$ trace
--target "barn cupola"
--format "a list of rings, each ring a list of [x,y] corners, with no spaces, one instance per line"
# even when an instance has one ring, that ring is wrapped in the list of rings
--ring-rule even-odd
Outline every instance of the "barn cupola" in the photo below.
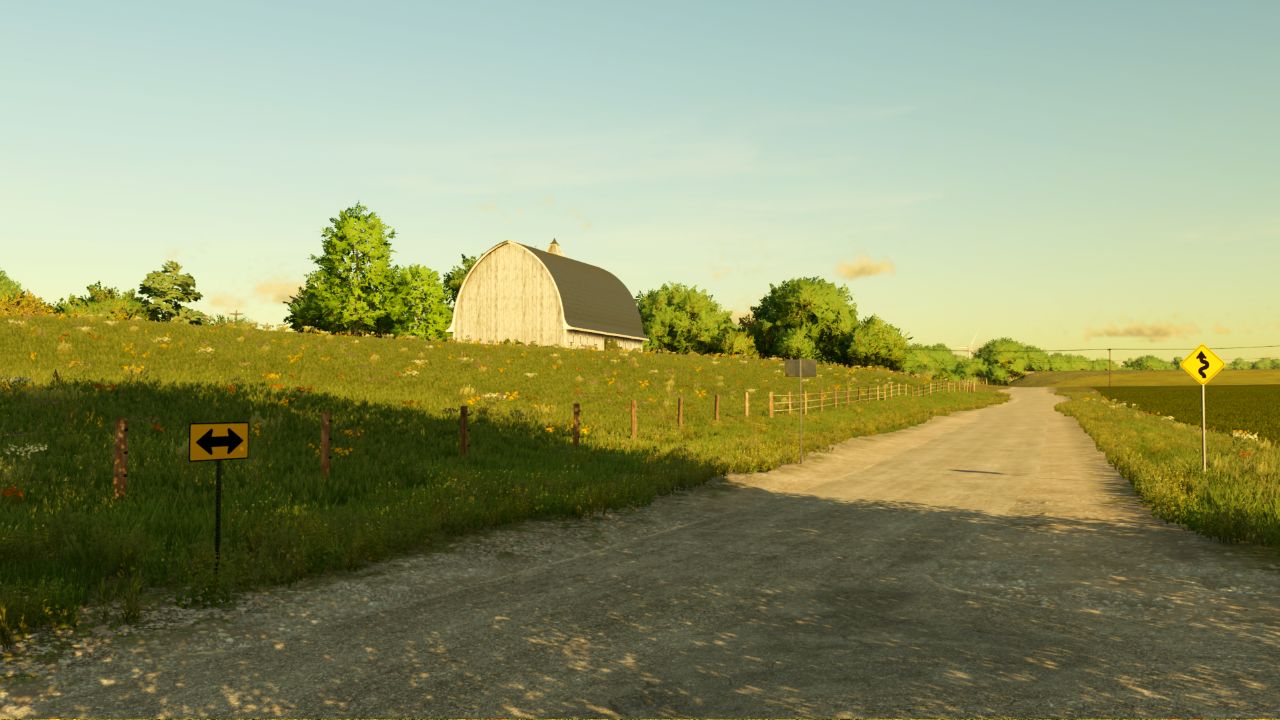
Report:
[[[553,238],[548,248],[547,252],[551,254],[559,256],[563,256],[564,254],[560,245],[557,240]]]

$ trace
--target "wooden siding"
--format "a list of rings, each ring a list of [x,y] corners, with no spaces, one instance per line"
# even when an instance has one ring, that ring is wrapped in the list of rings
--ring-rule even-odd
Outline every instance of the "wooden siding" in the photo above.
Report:
[[[604,349],[609,340],[614,341],[620,349],[629,350],[641,349],[643,341],[627,338],[615,337],[570,329],[567,333],[567,346],[572,347],[585,347],[599,349]]]
[[[559,294],[547,270],[539,259],[518,244],[505,242],[480,259],[467,276],[456,303],[453,322],[453,337],[458,340],[478,342],[498,342],[509,340],[542,345],[567,345],[567,340]]]

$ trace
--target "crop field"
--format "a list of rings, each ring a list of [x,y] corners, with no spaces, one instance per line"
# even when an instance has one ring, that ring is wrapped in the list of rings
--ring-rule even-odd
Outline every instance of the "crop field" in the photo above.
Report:
[[[1107,387],[1109,375],[1104,371],[1042,371],[1031,373],[1011,384],[1026,387]],[[1181,369],[1168,370],[1114,370],[1111,374],[1112,387],[1149,386],[1167,386],[1188,387],[1197,391],[1198,385]],[[1234,370],[1226,369],[1214,378],[1210,388],[1228,385],[1280,385],[1280,370]]]
[[[186,601],[222,600],[238,589],[289,581],[326,570],[351,568],[401,552],[431,548],[451,536],[533,517],[573,516],[648,502],[656,496],[730,472],[764,470],[795,460],[798,416],[767,417],[767,395],[798,390],[779,360],[602,351],[270,332],[232,325],[208,327],[56,317],[0,320],[0,642],[32,626],[75,623],[83,605],[113,603],[122,619],[136,615],[141,600],[158,594]],[[971,392],[949,392],[811,410],[805,421],[806,448],[820,449],[850,437],[907,427],[941,414],[1005,401],[994,388],[978,386]],[[250,459],[224,462],[221,572],[213,574],[214,464],[187,462],[189,422],[250,422]],[[862,389],[922,380],[884,370],[822,365],[806,390]],[[113,498],[113,435],[117,418],[128,419],[128,475],[124,497]],[[320,416],[332,415],[332,473],[320,475]],[[458,407],[466,404],[471,417],[469,456],[459,456]],[[581,446],[571,444],[572,404],[581,404]],[[637,401],[638,439],[631,439],[631,400]],[[684,426],[677,425],[677,403],[684,403]],[[721,420],[713,418],[716,395],[721,401]]]
[[[1075,418],[1157,517],[1181,524],[1200,533],[1228,542],[1245,541],[1280,547],[1280,450],[1256,426],[1257,439],[1211,430],[1208,439],[1208,472],[1202,472],[1198,389],[1179,389],[1178,393],[1194,395],[1196,408],[1193,425],[1165,418],[1160,411],[1151,412],[1157,398],[1166,403],[1164,415],[1185,410],[1184,398],[1169,388],[1111,388],[1112,398],[1083,387],[1060,390],[1069,400],[1057,406],[1059,411]],[[1269,397],[1273,403],[1277,397],[1272,388],[1216,388],[1209,386],[1209,405],[1230,406],[1226,398],[1235,390],[1236,407],[1257,409]],[[1137,397],[1138,409],[1120,398]],[[1253,417],[1275,417],[1264,412]],[[1235,422],[1227,421],[1221,427],[1231,427]]]
[[[1207,427],[1223,432],[1244,431],[1280,443],[1280,385],[1238,385],[1216,386],[1216,381],[1208,386],[1205,403]],[[1191,383],[1192,387],[1128,387],[1096,388],[1101,395],[1159,416],[1171,416],[1178,421],[1199,426],[1201,419],[1201,394],[1199,385]]]

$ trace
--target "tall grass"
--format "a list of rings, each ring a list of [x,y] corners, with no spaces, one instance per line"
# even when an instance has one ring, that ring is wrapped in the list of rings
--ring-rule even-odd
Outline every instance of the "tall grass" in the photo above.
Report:
[[[1250,440],[1210,431],[1208,439],[1208,472],[1202,472],[1200,428],[1151,414],[1105,398],[1093,390],[1059,390],[1069,400],[1057,406],[1060,411],[1075,418],[1111,462],[1159,518],[1182,525],[1207,536],[1230,542],[1244,541],[1280,547],[1280,450],[1266,440]]]
[[[84,603],[123,599],[122,614],[135,613],[139,588],[160,588],[181,598],[225,597],[227,593],[363,564],[404,551],[431,547],[449,536],[533,517],[571,516],[649,502],[654,496],[732,471],[763,470],[795,459],[797,416],[765,418],[768,390],[784,393],[797,387],[778,361],[279,333],[227,326],[208,328],[47,318],[0,323],[0,377],[29,377],[0,384],[0,512],[0,632],[75,621]],[[849,437],[905,427],[943,413],[1002,402],[1003,395],[983,389],[812,411],[805,421],[807,448],[822,448]],[[224,463],[222,572],[212,575],[213,464],[187,462],[188,423],[245,420],[251,424],[250,459]],[[811,390],[918,381],[886,371],[823,365]],[[112,500],[112,435],[118,416],[130,420],[129,484],[124,499]],[[322,479],[318,455],[322,411],[333,414],[332,474]],[[465,402],[471,407],[471,455],[459,457],[457,407]],[[569,433],[573,402],[582,405],[582,446],[572,447]],[[630,439],[630,400],[639,402],[640,438]],[[685,427],[675,425],[676,399],[685,400]],[[752,391],[752,416],[742,416],[742,393]],[[714,395],[722,398],[722,421],[711,420]]]

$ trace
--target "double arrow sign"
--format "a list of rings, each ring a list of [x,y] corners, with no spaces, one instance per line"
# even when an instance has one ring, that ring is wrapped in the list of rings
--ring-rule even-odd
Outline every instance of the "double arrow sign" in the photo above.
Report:
[[[190,425],[189,460],[193,462],[233,459],[243,459],[248,457],[249,423],[200,423]]]

